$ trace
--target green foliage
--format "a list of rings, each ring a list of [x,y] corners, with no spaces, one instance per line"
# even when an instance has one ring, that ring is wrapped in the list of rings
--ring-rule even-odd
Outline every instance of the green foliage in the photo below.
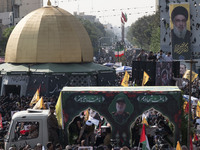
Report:
[[[156,28],[152,31],[151,41],[150,48],[151,52],[152,50],[155,54],[156,53],[160,50],[160,27],[158,27]]]
[[[98,45],[99,47],[98,39],[101,37],[105,36],[106,32],[103,25],[102,24],[97,22],[93,23],[92,24],[89,20],[81,19],[80,20],[81,22],[85,28],[88,33],[89,36],[92,43],[93,48],[94,50],[94,54],[98,52]]]
[[[155,13],[157,14],[141,17],[143,18],[139,18],[136,22],[132,24],[128,31],[127,36],[127,38],[133,45],[138,47],[141,48],[149,50],[151,46],[149,45],[152,45],[152,47],[157,46],[157,48],[160,43],[161,42],[156,39],[152,39],[158,37],[159,19],[159,13]],[[153,42],[153,44],[150,43]]]
[[[11,27],[7,28],[6,28],[3,33],[3,37],[6,39],[8,39],[10,35],[14,28],[14,26]]]
[[[14,26],[7,28],[3,31],[3,35],[2,40],[0,43],[2,43],[0,45],[0,49],[1,51],[0,56],[4,56],[5,55],[5,51],[8,40],[10,35],[14,28]]]

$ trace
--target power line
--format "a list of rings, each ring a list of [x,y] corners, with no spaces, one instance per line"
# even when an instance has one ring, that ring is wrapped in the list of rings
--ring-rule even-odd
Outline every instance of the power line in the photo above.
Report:
[[[121,8],[113,8],[109,9],[97,10],[94,11],[93,8],[91,9],[93,11],[84,11],[87,12],[98,13],[110,11],[127,11],[125,10],[130,11],[131,10],[146,9],[144,10],[149,9],[155,9],[155,6],[143,6],[141,7],[135,7]],[[79,2],[82,0],[68,0],[67,4],[68,3]],[[55,0],[57,1],[62,3],[66,3],[66,1],[62,0],[63,1]],[[91,6],[93,7],[93,5]],[[80,6],[80,3],[79,4]]]
[[[145,14],[146,15],[150,13],[151,12],[151,13],[155,13],[156,11],[149,11],[147,12],[142,12],[132,13],[128,13],[126,14],[130,16],[133,15],[138,15]],[[116,17],[114,16],[118,17],[116,16],[121,16],[121,13],[117,13],[119,14],[107,15],[101,15],[97,17]]]
[[[112,11],[130,11],[134,10],[134,11],[138,9],[142,9],[141,8],[146,10],[149,9],[154,9],[152,8],[156,9],[155,8],[154,6],[149,6],[145,7],[140,7],[126,8],[122,8],[118,9],[120,8],[116,9],[115,8],[111,9],[100,10],[92,11],[87,11],[89,12],[96,13],[94,12],[98,13]]]

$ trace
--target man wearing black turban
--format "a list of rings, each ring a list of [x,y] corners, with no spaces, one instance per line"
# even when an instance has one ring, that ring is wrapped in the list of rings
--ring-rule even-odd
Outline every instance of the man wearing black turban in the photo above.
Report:
[[[188,18],[188,13],[187,9],[181,6],[178,6],[174,8],[171,14],[171,19],[173,23],[173,29],[171,30],[172,38],[172,47],[173,57],[174,59],[183,60],[190,59],[190,31],[188,31],[186,27]]]

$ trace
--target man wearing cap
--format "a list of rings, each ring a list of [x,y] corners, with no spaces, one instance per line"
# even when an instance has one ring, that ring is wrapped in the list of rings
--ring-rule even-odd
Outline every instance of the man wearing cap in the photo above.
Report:
[[[116,112],[114,112],[112,113],[114,120],[120,124],[122,124],[126,122],[129,116],[129,113],[127,112],[125,112],[126,104],[125,99],[121,97],[117,99],[116,102]]]
[[[55,110],[55,106],[51,105],[50,107],[50,111],[49,115],[47,119],[48,128],[49,140],[50,141],[52,142],[54,146],[58,143],[58,132],[59,128],[57,120],[55,114],[54,115]]]
[[[178,6],[174,8],[171,14],[171,18],[173,25],[173,29],[171,30],[172,42],[172,54],[174,59],[182,60],[186,59],[190,59],[190,51],[189,53],[190,47],[190,31],[188,31],[186,27],[188,18],[188,12],[186,8],[181,6]]]

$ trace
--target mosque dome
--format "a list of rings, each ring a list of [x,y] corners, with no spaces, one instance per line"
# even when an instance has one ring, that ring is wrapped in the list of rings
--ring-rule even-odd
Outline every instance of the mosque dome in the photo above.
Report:
[[[91,62],[93,59],[93,50],[91,42],[86,30],[76,17],[75,17],[68,12],[58,7],[50,6],[45,7],[41,8],[34,11],[25,16],[16,26],[10,36],[7,44],[5,56],[5,62],[12,63],[70,63]]]

